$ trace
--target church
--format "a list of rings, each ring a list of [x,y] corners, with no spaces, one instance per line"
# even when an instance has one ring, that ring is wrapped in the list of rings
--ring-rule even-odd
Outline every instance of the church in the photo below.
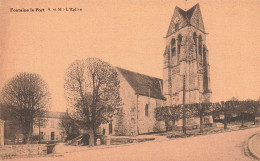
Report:
[[[166,131],[166,125],[164,121],[156,121],[154,111],[156,107],[183,104],[210,102],[211,95],[210,82],[210,68],[208,55],[209,53],[206,44],[206,33],[199,4],[197,4],[186,11],[178,7],[176,7],[169,26],[168,31],[165,37],[166,41],[166,46],[163,55],[163,79],[148,76],[124,69],[116,67],[115,68],[118,73],[120,84],[120,94],[122,99],[123,105],[109,125],[102,125],[103,131],[104,133],[112,135],[129,135],[133,136],[141,134]],[[176,125],[180,125],[182,121],[178,121]]]

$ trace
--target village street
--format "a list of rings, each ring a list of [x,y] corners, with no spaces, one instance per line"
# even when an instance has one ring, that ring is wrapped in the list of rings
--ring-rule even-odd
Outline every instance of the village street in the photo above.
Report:
[[[189,138],[184,138],[174,139],[166,141],[154,141],[139,143],[130,144],[118,147],[119,146],[114,146],[102,148],[94,147],[94,149],[90,149],[85,147],[83,151],[67,153],[60,157],[51,157],[29,158],[15,158],[14,160],[26,161],[29,160],[33,161],[37,160],[42,161],[50,160],[61,161],[67,160],[68,161],[103,161],[107,160],[116,161],[192,161],[249,161],[253,159],[245,155],[244,152],[244,148],[249,137],[256,133],[260,133],[260,127],[250,129],[223,133],[200,136],[193,137]]]

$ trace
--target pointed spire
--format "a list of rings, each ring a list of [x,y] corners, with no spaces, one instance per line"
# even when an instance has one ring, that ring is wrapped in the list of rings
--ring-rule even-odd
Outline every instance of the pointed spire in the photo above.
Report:
[[[176,32],[175,26],[176,26],[175,18],[176,20],[177,16],[180,21],[180,25],[179,25],[177,30],[178,30],[188,25],[192,25],[192,26],[196,27],[202,31],[205,32],[204,25],[203,23],[201,14],[199,5],[198,3],[188,10],[185,11],[177,6],[175,8],[174,14],[173,14],[166,37],[167,37]],[[192,18],[193,15],[197,15],[201,22],[201,24],[199,28],[193,21],[195,21]],[[198,14],[193,14],[196,12]],[[185,0],[186,2],[188,1],[186,0]]]

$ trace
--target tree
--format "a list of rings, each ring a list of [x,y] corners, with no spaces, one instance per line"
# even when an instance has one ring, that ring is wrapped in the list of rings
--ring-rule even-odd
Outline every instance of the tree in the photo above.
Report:
[[[256,122],[256,117],[259,113],[260,109],[260,102],[259,101],[247,100],[246,103],[247,101],[247,106],[249,113],[253,114],[254,124],[255,126]]]
[[[212,110],[212,103],[193,103],[195,104],[190,104],[189,103],[188,108],[192,116],[196,117],[200,117],[200,131],[202,134],[203,130],[203,120],[204,116],[211,114]]]
[[[227,102],[222,101],[214,104],[213,103],[214,112],[216,112],[220,114],[223,114],[224,116],[224,129],[227,129],[227,125],[228,123],[227,119],[228,115],[231,115],[234,111],[234,106],[236,102],[237,101],[225,101]]]
[[[182,105],[177,105],[173,106],[167,106],[159,107],[155,108],[155,116],[157,121],[172,121],[172,127],[173,125],[172,129],[174,130],[175,122],[179,120],[181,118],[183,111]]]
[[[241,127],[244,127],[245,115],[245,114],[249,113],[249,111],[250,101],[234,101],[233,104],[234,113],[238,114],[241,118],[240,117],[241,121]]]
[[[69,117],[67,118],[63,118],[65,119],[60,120],[59,125],[59,127],[65,131],[67,137],[66,140],[69,139],[73,139],[73,137],[75,137],[79,135],[79,128],[76,122],[73,118]]]
[[[9,80],[5,86],[3,87],[1,95],[2,95],[2,101],[3,105],[7,108],[8,113],[11,115],[13,120],[19,122],[19,124],[25,137],[25,142],[30,143],[32,137],[33,127],[34,120],[38,117],[42,117],[45,113],[50,99],[50,95],[48,90],[47,85],[42,78],[38,74],[32,73],[20,73]]]
[[[116,109],[121,105],[121,100],[119,90],[120,86],[117,73],[113,67],[107,63],[99,59],[95,58],[90,58],[83,60],[78,60],[72,63],[69,67],[66,72],[65,81],[65,91],[66,97],[69,103],[73,108],[73,116],[81,126],[84,129],[88,131],[90,136],[89,141],[90,146],[94,146],[94,139],[95,133],[98,127],[103,123],[108,123],[112,118]]]

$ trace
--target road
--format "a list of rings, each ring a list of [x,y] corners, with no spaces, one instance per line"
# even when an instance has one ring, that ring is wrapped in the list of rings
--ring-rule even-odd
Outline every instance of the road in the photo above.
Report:
[[[52,160],[59,161],[251,161],[252,159],[244,154],[244,147],[246,142],[250,136],[256,133],[260,133],[260,128],[253,128],[251,129],[221,133],[187,138],[175,139],[167,141],[160,141],[162,142],[154,141],[142,143],[130,144],[126,146],[108,148],[75,152],[69,153],[64,154],[64,157],[52,157],[14,159],[19,161],[29,160],[33,161],[37,160],[42,161]]]

